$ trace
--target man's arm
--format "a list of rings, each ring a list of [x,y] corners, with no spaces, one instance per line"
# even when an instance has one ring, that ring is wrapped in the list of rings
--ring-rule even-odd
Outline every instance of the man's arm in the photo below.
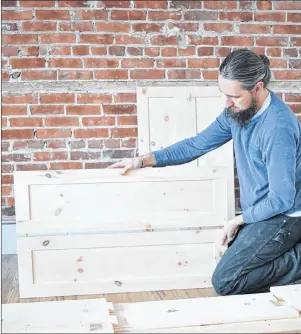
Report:
[[[267,133],[263,147],[263,153],[262,157],[266,164],[269,187],[269,191],[266,197],[255,205],[247,209],[243,213],[243,219],[245,223],[252,223],[262,221],[278,214],[283,213],[290,209],[293,206],[296,192],[295,184],[296,162],[297,139],[293,130],[282,127],[280,125]]]

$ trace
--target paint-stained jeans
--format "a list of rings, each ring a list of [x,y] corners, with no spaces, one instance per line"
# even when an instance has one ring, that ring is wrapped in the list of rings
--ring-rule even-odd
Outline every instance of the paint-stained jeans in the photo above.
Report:
[[[256,223],[243,225],[234,239],[220,260],[212,277],[212,283],[214,288],[219,295],[245,294],[252,293],[268,292],[271,286],[291,284],[301,278],[301,217],[289,217],[281,214],[265,221]]]

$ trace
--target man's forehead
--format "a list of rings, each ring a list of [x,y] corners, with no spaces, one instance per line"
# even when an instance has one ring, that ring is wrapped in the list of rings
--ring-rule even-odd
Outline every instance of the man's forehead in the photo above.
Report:
[[[221,92],[226,95],[231,96],[236,96],[242,94],[243,88],[242,90],[241,84],[240,82],[236,80],[232,80],[226,79],[221,76],[220,76],[218,80],[218,85]]]

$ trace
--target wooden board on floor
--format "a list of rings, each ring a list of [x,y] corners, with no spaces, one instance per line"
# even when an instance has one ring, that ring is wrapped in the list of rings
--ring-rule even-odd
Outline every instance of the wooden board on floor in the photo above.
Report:
[[[290,306],[277,304],[277,299],[268,292],[263,294],[255,294],[232,296],[200,298],[196,298],[181,300],[148,302],[129,304],[115,304],[114,307],[118,322],[118,326],[117,330],[123,332],[143,332],[157,330],[159,332],[164,329],[172,331],[178,328],[182,328],[190,326],[204,326],[238,323],[276,320],[285,319],[299,319],[296,323],[300,323],[299,312]]]
[[[301,312],[301,284],[289,284],[291,285],[281,286],[275,286],[270,288],[271,293],[277,298],[283,300],[300,312]]]
[[[26,237],[18,239],[18,261],[21,298],[94,294],[176,289],[203,288],[212,286],[211,277],[219,258],[218,246],[219,236],[216,230],[193,230],[189,231],[171,231],[161,232],[127,233],[111,235],[84,235],[62,236]]]
[[[2,305],[2,333],[86,333],[90,332],[101,333],[114,333],[112,325],[116,320],[109,315],[109,310],[108,305],[105,299],[90,299],[86,300],[80,300],[26,303],[8,304]]]

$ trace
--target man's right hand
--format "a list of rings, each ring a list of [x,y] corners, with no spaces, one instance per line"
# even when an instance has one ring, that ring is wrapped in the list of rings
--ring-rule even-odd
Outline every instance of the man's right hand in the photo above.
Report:
[[[142,166],[142,158],[140,157],[137,157],[133,158],[126,158],[107,167],[108,168],[120,168],[124,169],[120,172],[121,175],[125,175],[128,171],[141,168]]]

